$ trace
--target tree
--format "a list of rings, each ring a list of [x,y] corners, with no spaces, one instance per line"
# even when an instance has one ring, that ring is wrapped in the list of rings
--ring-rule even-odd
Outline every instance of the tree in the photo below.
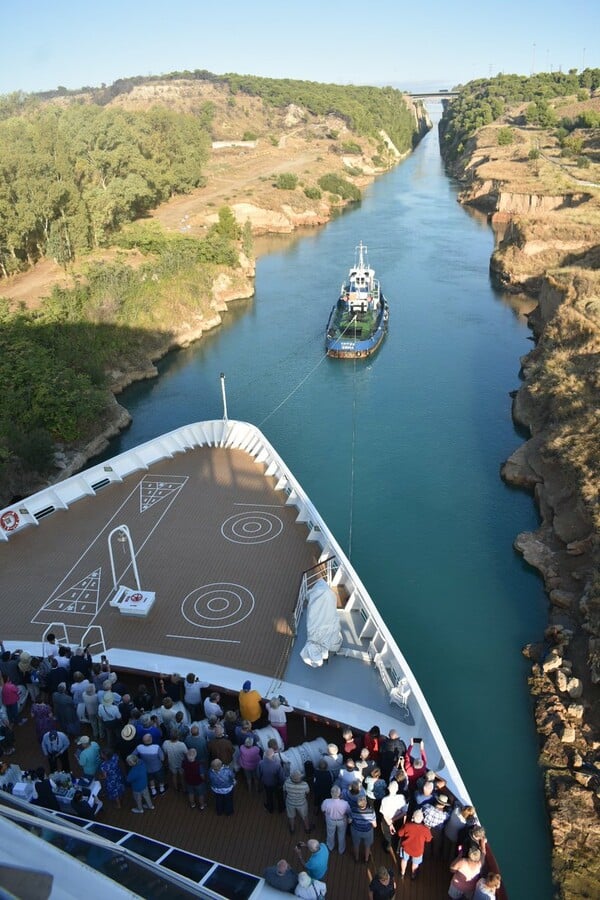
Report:
[[[512,129],[508,127],[503,127],[498,130],[497,139],[499,146],[506,146],[512,144],[514,141],[514,133]]]
[[[543,128],[550,127],[558,122],[556,114],[545,99],[538,99],[527,107],[525,113],[527,123],[537,125]]]
[[[275,182],[275,187],[284,190],[295,190],[298,183],[298,176],[292,173],[281,173],[277,178]]]
[[[249,258],[253,255],[253,239],[251,223],[249,219],[246,219],[242,232],[242,249],[245,255]]]
[[[225,206],[219,209],[218,215],[219,221],[218,220],[217,230],[220,236],[229,240],[238,240],[241,236],[241,228],[237,222],[235,215],[229,206]]]

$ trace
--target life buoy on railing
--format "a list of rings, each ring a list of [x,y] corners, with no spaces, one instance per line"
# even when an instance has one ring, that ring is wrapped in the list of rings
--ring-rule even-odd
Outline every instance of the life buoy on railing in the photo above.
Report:
[[[0,525],[4,531],[11,532],[18,527],[20,519],[16,511],[9,510],[0,515]]]

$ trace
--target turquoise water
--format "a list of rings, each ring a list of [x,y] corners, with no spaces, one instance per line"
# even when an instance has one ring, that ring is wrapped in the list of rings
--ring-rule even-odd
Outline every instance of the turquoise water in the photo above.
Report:
[[[549,841],[537,755],[522,644],[539,638],[546,622],[546,602],[539,579],[511,549],[516,534],[538,525],[532,498],[505,486],[499,478],[499,465],[522,442],[511,421],[509,392],[518,386],[519,357],[531,349],[530,334],[514,302],[491,289],[487,267],[494,240],[487,224],[458,206],[455,187],[443,173],[435,130],[406,162],[371,186],[359,207],[320,229],[264,243],[269,252],[258,261],[255,298],[232,305],[223,327],[192,348],[170,356],[160,364],[161,378],[129,388],[121,400],[134,416],[133,426],[110,446],[110,455],[192,420],[221,416],[219,373],[226,372],[229,416],[259,424],[299,479],[342,544],[402,648],[429,701],[491,839],[511,897],[545,900],[551,896]],[[324,358],[324,331],[329,311],[360,239],[365,243],[391,306],[389,335],[376,358],[355,363]]]

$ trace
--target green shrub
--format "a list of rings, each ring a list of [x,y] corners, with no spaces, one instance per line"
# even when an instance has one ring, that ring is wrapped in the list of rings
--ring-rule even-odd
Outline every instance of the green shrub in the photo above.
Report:
[[[244,141],[256,141],[258,138],[258,134],[252,131],[248,130],[244,132],[242,139]]]
[[[540,150],[537,148],[531,148],[528,154],[528,159],[534,161],[539,159],[541,155]]]
[[[545,99],[537,99],[527,107],[525,111],[526,120],[528,124],[537,125],[543,128],[550,127],[556,124],[557,120],[556,113]]]
[[[20,459],[26,470],[41,473],[48,472],[53,462],[54,446],[52,438],[48,431],[41,427],[34,427],[30,430],[11,430],[8,435],[8,442],[11,452]]]
[[[586,169],[590,167],[590,159],[582,155],[577,158],[576,163],[578,168]]]
[[[352,184],[342,177],[335,173],[330,173],[319,178],[318,182],[319,186],[322,190],[338,196],[345,200],[358,201],[361,197],[361,193],[358,187]]]
[[[242,250],[247,257],[251,257],[253,253],[253,240],[251,223],[249,219],[247,219],[244,224],[242,231]]]
[[[275,187],[284,190],[293,190],[297,187],[298,181],[298,176],[292,173],[281,173],[277,178],[275,182]]]
[[[308,199],[313,200],[320,200],[322,196],[322,191],[316,185],[311,187],[307,187],[304,189],[304,193]]]
[[[341,151],[346,154],[355,155],[362,155],[362,149],[359,144],[353,141],[349,141],[342,143],[341,147]]]
[[[499,129],[497,136],[497,141],[499,146],[506,146],[512,144],[514,141],[514,133],[512,129],[508,127],[504,127]]]
[[[570,135],[562,140],[561,143],[562,150],[560,155],[576,157],[581,154],[583,147],[583,138]]]

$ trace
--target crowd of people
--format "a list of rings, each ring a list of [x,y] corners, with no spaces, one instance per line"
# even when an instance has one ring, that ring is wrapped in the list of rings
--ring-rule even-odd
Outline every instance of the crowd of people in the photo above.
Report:
[[[356,864],[370,861],[376,835],[391,858],[389,866],[379,867],[369,885],[369,900],[383,900],[395,897],[398,886],[408,875],[415,881],[422,864],[430,858],[446,862],[450,869],[449,897],[454,899],[483,900],[495,897],[501,883],[500,873],[488,870],[486,862],[487,843],[485,833],[472,806],[460,803],[451,794],[444,779],[428,767],[426,747],[420,738],[412,738],[407,746],[394,729],[384,736],[376,725],[363,735],[357,737],[348,727],[342,731],[340,747],[332,742],[314,770],[307,764],[305,773],[291,772],[283,784],[286,811],[291,832],[298,816],[309,833],[314,827],[309,820],[308,798],[312,796],[314,815],[323,814],[326,832],[326,844],[314,840],[295,845],[302,870],[297,874],[287,860],[282,860],[264,872],[265,879],[273,886],[301,897],[317,897],[326,895],[326,868],[311,872],[312,856],[335,852],[345,854],[348,837]],[[307,889],[304,885],[306,872],[311,880]],[[309,854],[308,863],[304,858],[304,847]]]
[[[377,868],[369,886],[369,900],[393,898],[402,879],[415,879],[429,859],[445,860],[450,869],[449,898],[483,900],[495,897],[500,884],[499,873],[486,869],[486,836],[473,807],[459,802],[450,793],[445,780],[427,766],[425,742],[415,736],[407,746],[394,729],[383,735],[377,725],[360,736],[347,727],[340,731],[338,744],[331,743],[316,764],[306,761],[303,771],[290,768],[282,751],[288,743],[287,717],[293,710],[281,696],[264,700],[248,680],[243,683],[233,709],[226,709],[218,690],[195,675],[165,675],[152,684],[140,683],[134,691],[114,671],[105,656],[95,663],[87,647],[73,649],[58,644],[53,635],[47,635],[44,655],[36,658],[23,651],[10,654],[0,645],[2,714],[0,718],[0,754],[12,755],[19,746],[19,727],[27,721],[24,712],[28,701],[44,765],[35,768],[33,803],[57,809],[54,787],[63,773],[77,774],[85,785],[100,780],[104,798],[120,807],[130,795],[133,815],[154,810],[156,799],[168,789],[182,793],[190,809],[202,812],[210,805],[218,816],[232,816],[238,782],[262,801],[267,814],[285,813],[290,835],[300,826],[308,839],[296,843],[294,865],[283,859],[264,871],[265,881],[281,891],[312,899],[326,896],[329,854],[345,854],[348,842],[356,864],[371,862],[375,839],[389,854],[389,865]],[[71,803],[74,814],[91,819],[99,809],[78,790]],[[258,726],[270,724],[276,736],[266,741],[257,734]],[[318,825],[325,831],[325,842],[309,836]]]

